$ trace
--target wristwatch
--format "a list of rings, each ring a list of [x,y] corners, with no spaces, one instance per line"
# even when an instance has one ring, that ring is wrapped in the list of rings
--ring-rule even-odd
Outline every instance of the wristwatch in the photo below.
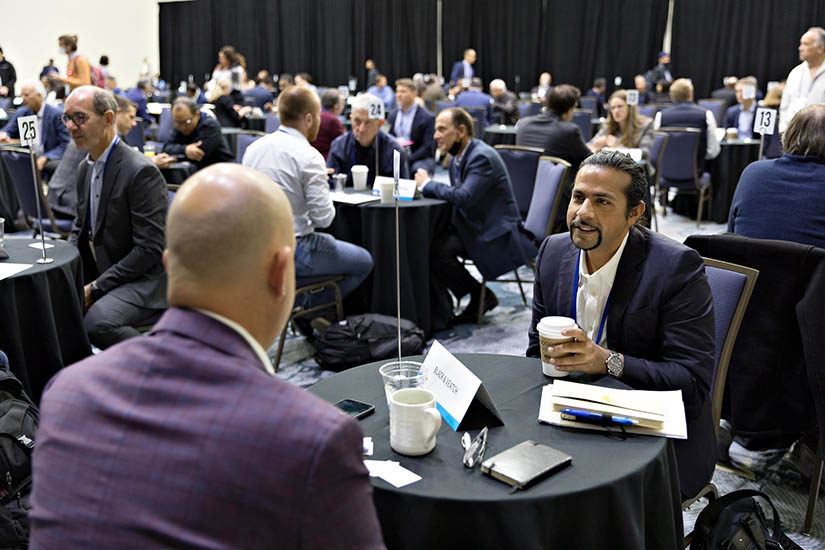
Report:
[[[96,300],[100,298],[104,293],[99,287],[96,280],[90,283],[90,295],[92,300]]]
[[[624,366],[623,359],[621,355],[617,352],[611,351],[610,355],[605,361],[608,374],[618,378],[622,374]]]

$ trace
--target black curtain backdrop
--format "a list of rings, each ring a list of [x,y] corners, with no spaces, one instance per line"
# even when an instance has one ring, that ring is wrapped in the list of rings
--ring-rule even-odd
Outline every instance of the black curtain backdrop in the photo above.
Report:
[[[758,78],[760,89],[765,90],[768,81],[785,79],[789,71],[799,63],[798,50],[799,38],[810,26],[821,26],[825,21],[825,0],[676,0],[673,22],[672,51],[672,67],[675,76],[692,78],[696,98],[708,97],[712,90],[722,87],[722,78],[726,75],[746,76],[753,75]]]

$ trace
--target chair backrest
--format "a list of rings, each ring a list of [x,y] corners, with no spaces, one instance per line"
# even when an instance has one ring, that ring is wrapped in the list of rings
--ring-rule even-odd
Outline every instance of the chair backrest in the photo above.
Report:
[[[641,105],[637,106],[637,111],[641,116],[645,116],[651,118],[653,118],[658,111],[658,106],[654,104],[647,104],[645,105]]]
[[[592,96],[581,96],[579,100],[580,105],[582,110],[589,110],[594,114],[599,112],[598,103],[600,100],[600,98]]]
[[[777,130],[774,134],[769,135],[765,135],[764,139],[762,159],[770,159],[782,156],[782,144],[780,135]]]
[[[529,211],[533,189],[535,183],[539,158],[544,151],[539,148],[511,145],[496,145],[495,148],[503,160],[509,174],[512,188],[519,211],[524,215]]]
[[[654,140],[650,152],[650,159],[651,164],[657,171],[663,157],[665,148],[666,148],[669,136],[667,132],[656,131],[654,134]]]
[[[714,303],[715,335],[715,353],[714,372],[711,387],[711,398],[714,427],[718,431],[728,367],[738,332],[753,290],[759,271],[751,268],[727,262],[704,258],[705,268]]]
[[[726,104],[725,100],[712,98],[708,98],[706,99],[699,99],[697,103],[702,107],[712,112],[716,121],[718,127],[722,127],[725,111]]]
[[[159,117],[157,141],[163,143],[167,143],[170,138],[172,130],[172,122],[171,109],[166,108],[161,111],[161,113]]]
[[[136,123],[130,130],[124,138],[124,142],[133,147],[137,147],[139,151],[143,152],[144,148],[144,136],[143,119],[140,117],[135,117]]]
[[[531,102],[518,102],[519,118],[523,118],[530,115]]]
[[[668,134],[668,138],[657,172],[657,178],[668,180],[668,186],[679,187],[679,182],[685,182],[684,187],[690,187],[695,188],[700,176],[698,172],[697,159],[701,130],[695,128],[679,127],[663,127],[658,130]]]
[[[559,158],[550,156],[541,156],[539,159],[533,193],[524,227],[528,230],[538,239],[542,239],[551,232],[565,184],[571,169],[571,163]]]
[[[530,116],[537,115],[541,112],[541,108],[543,104],[539,102],[531,102],[530,105],[529,114]]]
[[[8,110],[9,106],[11,103],[11,99],[9,98],[0,98],[0,107],[4,110]]]
[[[266,134],[276,132],[280,125],[279,117],[276,114],[272,113],[265,114],[265,130]]]
[[[592,131],[591,120],[593,117],[593,111],[581,109],[574,110],[572,122],[580,128],[584,141],[589,141],[592,136]]]
[[[42,226],[44,219],[50,221],[52,230],[57,230],[57,223],[43,193],[39,173],[34,181],[28,148],[13,147],[5,149],[2,153],[3,161],[8,171],[17,194],[24,213],[28,218],[39,220]],[[40,212],[46,215],[41,216],[38,210],[38,199],[40,206]]]
[[[487,108],[480,106],[467,106],[463,108],[472,116],[474,123],[474,137],[479,138],[483,135],[483,131],[487,126]]]
[[[436,113],[440,112],[448,108],[454,107],[458,104],[454,101],[438,100],[440,101],[436,101]]]
[[[264,133],[255,131],[245,131],[236,135],[236,156],[235,158],[236,162],[241,163],[245,152],[249,145],[264,135]]]

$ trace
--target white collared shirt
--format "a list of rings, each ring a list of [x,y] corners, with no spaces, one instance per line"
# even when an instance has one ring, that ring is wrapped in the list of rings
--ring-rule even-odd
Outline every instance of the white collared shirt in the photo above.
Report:
[[[411,132],[413,120],[418,108],[414,102],[412,106],[405,110],[399,106],[399,107],[395,122],[394,129],[395,134],[398,138],[409,141],[411,140]]]
[[[262,137],[250,145],[243,157],[243,165],[257,170],[268,176],[285,192],[292,208],[294,223],[294,233],[296,237],[305,236],[313,232],[315,228],[325,228],[331,224],[335,216],[335,209],[330,195],[325,161],[320,152],[309,144],[305,136],[294,128],[282,125],[277,131]]]
[[[258,341],[241,325],[230,319],[213,312],[203,309],[195,308],[195,310],[216,320],[222,323],[235,331],[248,343],[260,360],[265,371],[274,376],[275,372],[271,362],[266,352]]]
[[[619,248],[605,265],[592,274],[588,273],[587,262],[584,256],[586,252],[582,250],[579,251],[579,276],[576,300],[576,322],[597,345],[605,347],[607,336],[607,325],[606,320],[600,339],[596,342],[602,317],[607,315],[605,309],[615,278],[622,254],[628,240],[629,232],[624,238]]]
[[[811,104],[825,103],[825,77],[823,73],[825,69],[825,63],[822,63],[812,79],[810,72],[810,68],[807,61],[804,61],[791,70],[788,75],[783,93],[780,107],[779,132],[784,133],[793,116],[803,108]]]

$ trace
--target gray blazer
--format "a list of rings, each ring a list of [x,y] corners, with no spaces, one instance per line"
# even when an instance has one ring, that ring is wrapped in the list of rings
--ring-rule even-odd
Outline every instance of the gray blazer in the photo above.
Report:
[[[166,278],[162,263],[162,255],[165,245],[164,226],[168,203],[167,186],[158,168],[144,156],[119,140],[112,149],[106,168],[94,232],[94,257],[89,248],[88,212],[90,183],[92,168],[86,161],[80,164],[77,177],[77,212],[69,241],[79,249],[85,270],[96,267],[98,287],[105,293],[114,292],[123,300],[134,305],[152,308],[166,308]],[[94,280],[94,276],[87,271],[84,276],[84,284]]]

